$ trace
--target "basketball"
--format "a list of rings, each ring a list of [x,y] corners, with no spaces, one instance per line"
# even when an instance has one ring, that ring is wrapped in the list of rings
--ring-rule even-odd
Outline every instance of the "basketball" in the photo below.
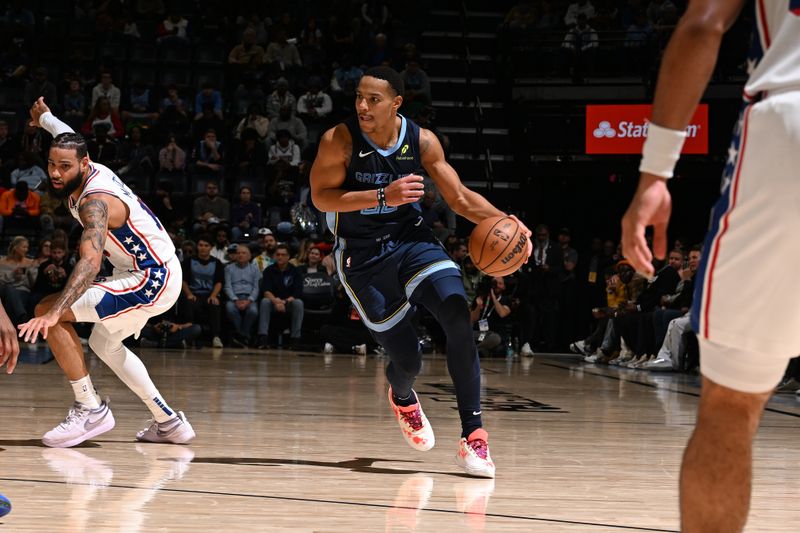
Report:
[[[468,250],[473,263],[484,273],[491,276],[507,276],[517,271],[527,259],[528,237],[524,234],[520,225],[513,218],[506,216],[499,216],[486,219],[481,222],[473,229],[469,241]]]
[[[4,516],[10,512],[12,507],[10,502],[4,495],[0,494],[0,517]]]

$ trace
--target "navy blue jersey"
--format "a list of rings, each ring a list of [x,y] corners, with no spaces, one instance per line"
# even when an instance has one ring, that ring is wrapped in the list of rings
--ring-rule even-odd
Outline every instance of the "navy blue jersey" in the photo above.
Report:
[[[420,127],[400,114],[401,126],[397,143],[386,151],[373,143],[360,129],[356,115],[345,121],[352,139],[352,152],[342,189],[352,191],[375,190],[388,186],[391,182],[410,174],[419,174],[422,168],[419,145]],[[388,239],[396,240],[419,230],[421,209],[417,203],[393,207],[389,206],[368,208],[359,211],[327,213],[328,225],[336,236],[354,243],[363,240],[374,242]]]

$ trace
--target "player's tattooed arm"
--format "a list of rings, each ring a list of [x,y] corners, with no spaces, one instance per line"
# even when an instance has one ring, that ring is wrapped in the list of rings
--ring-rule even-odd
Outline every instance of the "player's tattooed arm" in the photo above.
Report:
[[[80,239],[80,258],[73,270],[62,293],[51,311],[59,316],[64,313],[90,286],[94,280],[101,266],[108,227],[108,206],[103,200],[91,198],[81,204],[79,211],[79,215],[84,228]]]

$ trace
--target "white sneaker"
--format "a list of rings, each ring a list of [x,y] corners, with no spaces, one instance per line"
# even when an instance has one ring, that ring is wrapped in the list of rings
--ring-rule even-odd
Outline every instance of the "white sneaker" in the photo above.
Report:
[[[627,366],[629,368],[638,368],[638,365],[643,362],[647,358],[643,355],[641,356],[636,356],[630,361],[629,362]]]
[[[583,360],[588,363],[595,363],[600,356],[596,353],[593,353],[595,354],[584,356]]]
[[[649,370],[654,371],[670,371],[675,370],[671,359],[661,358],[655,358],[643,364],[640,368]]]
[[[628,367],[635,359],[635,357],[630,356],[626,356],[620,355],[617,360],[618,362],[617,361],[618,366],[623,367]]]
[[[634,357],[634,353],[633,352],[628,346],[624,339],[620,339],[620,353],[622,357],[629,358],[629,359]]]
[[[105,399],[97,409],[90,409],[79,402],[75,402],[64,421],[43,436],[42,442],[45,446],[59,448],[67,448],[72,447],[94,437],[111,430],[115,425],[115,420],[108,406],[109,400]]]
[[[420,451],[426,451],[432,449],[435,443],[435,436],[430,424],[422,410],[418,397],[416,403],[409,406],[399,406],[394,403],[391,386],[390,386],[388,395],[390,404],[406,442],[414,449]],[[416,398],[416,394],[412,389],[412,393]]]
[[[334,346],[331,344],[326,342],[324,345],[323,352],[323,353],[328,354],[330,354],[334,352]]]
[[[212,347],[215,348],[223,348],[224,346],[221,340],[218,336],[214,336],[212,340]]]
[[[569,345],[569,349],[574,353],[581,355],[588,356],[592,355],[587,349],[585,345],[585,341],[580,340],[575,342],[574,342]]]
[[[358,355],[366,355],[367,353],[367,348],[366,344],[360,344],[354,346],[354,353]]]
[[[182,444],[186,443],[193,439],[196,435],[191,425],[186,418],[183,412],[179,411],[176,417],[166,422],[160,423],[153,420],[149,421],[148,426],[137,433],[136,440],[144,442]]]
[[[490,456],[488,444],[488,434],[484,429],[480,428],[472,432],[468,438],[462,438],[459,445],[459,449],[455,458],[456,464],[466,471],[470,475],[478,477],[491,478],[495,478],[495,466]]]
[[[530,346],[531,345],[528,342],[524,343],[520,350],[520,355],[527,357],[531,357],[534,356],[534,353]]]

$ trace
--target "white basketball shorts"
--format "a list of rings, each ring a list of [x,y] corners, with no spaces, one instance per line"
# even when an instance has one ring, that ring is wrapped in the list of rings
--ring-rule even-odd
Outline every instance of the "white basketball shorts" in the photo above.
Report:
[[[775,387],[781,379],[789,359],[800,354],[800,277],[796,268],[800,260],[800,109],[800,87],[796,90],[772,93],[760,101],[745,106],[731,144],[721,197],[713,209],[709,233],[706,238],[702,262],[697,275],[692,319],[693,327],[703,345],[716,347],[701,353],[701,372],[714,382],[744,392],[766,392]]]
[[[120,340],[132,335],[138,335],[148,320],[169,310],[178,299],[182,284],[182,272],[180,263],[177,257],[173,257],[163,266],[137,271],[117,271],[112,277],[98,278],[92,285],[71,307],[77,322],[85,322],[102,323],[108,331]]]

